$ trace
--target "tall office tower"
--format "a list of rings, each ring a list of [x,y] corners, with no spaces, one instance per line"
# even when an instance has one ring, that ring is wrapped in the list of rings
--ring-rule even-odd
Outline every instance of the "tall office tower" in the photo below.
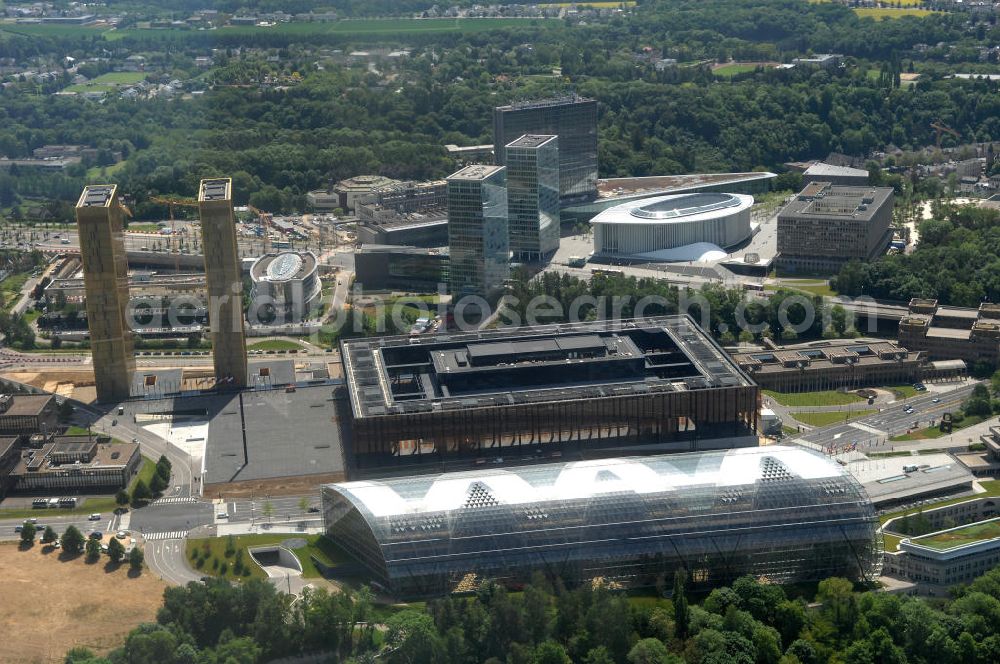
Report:
[[[557,135],[559,140],[560,200],[562,204],[590,200],[596,197],[598,172],[597,101],[574,95],[539,101],[523,102],[494,108],[494,143],[495,163],[506,166],[506,145],[523,134]]]
[[[208,297],[208,307],[216,382],[219,387],[241,388],[247,385],[247,355],[243,315],[241,271],[231,193],[231,179],[216,178],[201,180],[199,195],[199,209],[201,221]]]
[[[87,315],[98,402],[114,402],[129,398],[135,367],[133,337],[126,316],[129,299],[127,258],[124,244],[122,209],[118,201],[116,185],[92,185],[84,188],[76,207],[76,215],[84,276]]]
[[[505,146],[507,177],[508,219],[510,250],[515,260],[529,262],[549,257],[558,249],[560,238],[559,177],[559,138],[551,135],[528,135],[520,137]]]
[[[477,295],[490,300],[501,292],[504,283],[509,277],[509,244],[507,212],[507,191],[505,185],[505,167],[470,164],[447,178],[448,190],[449,276],[451,294],[455,300],[468,295]]]

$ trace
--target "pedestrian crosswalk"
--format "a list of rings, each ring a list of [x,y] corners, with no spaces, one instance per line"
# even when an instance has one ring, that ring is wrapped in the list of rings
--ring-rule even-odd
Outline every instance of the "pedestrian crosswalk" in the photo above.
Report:
[[[196,503],[200,501],[194,497],[165,497],[153,501],[149,505],[154,506],[167,504],[188,503]]]
[[[168,532],[146,533],[143,536],[146,541],[153,541],[175,539],[184,539],[187,535],[187,531],[170,531]]]

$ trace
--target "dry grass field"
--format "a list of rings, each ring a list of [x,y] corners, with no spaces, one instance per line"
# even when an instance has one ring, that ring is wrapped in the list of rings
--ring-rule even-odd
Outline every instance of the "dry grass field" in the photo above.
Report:
[[[138,577],[130,577],[127,563],[112,569],[105,555],[95,564],[86,563],[83,556],[68,560],[60,558],[60,551],[37,543],[29,550],[22,550],[14,543],[0,543],[0,577],[4,582],[3,600],[0,607],[0,662],[25,664],[61,662],[67,650],[75,646],[85,646],[101,654],[121,644],[126,633],[142,622],[152,622],[161,603],[165,584],[147,569]]]

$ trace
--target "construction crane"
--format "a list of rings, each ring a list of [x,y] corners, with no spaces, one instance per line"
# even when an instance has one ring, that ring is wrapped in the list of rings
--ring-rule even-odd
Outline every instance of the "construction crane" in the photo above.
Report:
[[[248,203],[247,209],[257,214],[259,223],[263,229],[264,245],[263,255],[269,253],[270,249],[270,228],[271,214],[262,211]]]
[[[171,240],[171,252],[175,257],[175,271],[179,271],[179,258],[180,254],[174,212],[174,206],[189,207],[199,207],[199,202],[193,199],[178,199],[167,197],[155,196],[148,199],[154,203],[168,205],[170,222]]]
[[[942,136],[942,134],[946,132],[952,135],[957,139],[961,138],[958,132],[944,124],[939,120],[934,122],[930,123],[931,127],[936,130],[936,148],[940,151]]]

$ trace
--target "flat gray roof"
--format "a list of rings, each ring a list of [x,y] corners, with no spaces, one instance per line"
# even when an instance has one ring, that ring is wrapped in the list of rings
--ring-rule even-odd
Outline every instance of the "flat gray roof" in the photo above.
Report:
[[[537,148],[558,138],[554,135],[540,135],[526,134],[516,139],[505,146],[507,148]]]
[[[486,179],[499,171],[505,170],[503,166],[474,164],[467,166],[447,177],[447,180],[461,180],[478,181]]]

